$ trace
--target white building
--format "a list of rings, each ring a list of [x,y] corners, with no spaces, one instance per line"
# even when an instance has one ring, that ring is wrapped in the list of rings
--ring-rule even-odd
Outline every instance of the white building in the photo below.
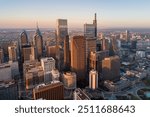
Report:
[[[46,83],[51,81],[50,74],[53,69],[55,69],[55,59],[51,57],[45,57],[47,58],[42,58],[41,61],[41,65],[44,71],[44,82],[46,82]]]

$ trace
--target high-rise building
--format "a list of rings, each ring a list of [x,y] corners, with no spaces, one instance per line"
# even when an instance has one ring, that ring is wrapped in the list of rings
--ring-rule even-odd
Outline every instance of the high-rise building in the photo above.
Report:
[[[76,87],[76,73],[72,72],[66,72],[64,73],[63,74],[63,83],[65,88],[68,89],[75,89]]]
[[[4,61],[4,53],[2,48],[0,48],[0,63],[3,63]]]
[[[31,60],[35,60],[35,47],[30,45],[23,45],[22,48],[22,60],[23,62]]]
[[[38,86],[33,89],[33,99],[35,100],[39,99],[54,100],[63,100],[64,98],[64,87],[62,83],[60,82],[56,82],[58,83],[46,84],[48,85],[43,84]]]
[[[45,57],[47,58],[42,58],[41,61],[41,65],[43,69],[44,73],[44,79],[45,83],[47,83],[51,81],[52,80],[50,76],[51,71],[54,69],[55,69],[55,59],[51,57]]]
[[[101,50],[109,50],[109,40],[104,38],[104,39],[101,40],[102,45],[101,43],[102,46],[100,47],[102,47]]]
[[[28,38],[27,33],[24,29],[23,32],[21,34],[20,46],[22,46],[28,44]]]
[[[98,74],[96,70],[91,70],[89,73],[89,88],[93,89],[94,90],[98,88]]]
[[[70,66],[70,56],[69,43],[69,36],[65,36],[67,37],[64,39],[64,65],[65,69],[69,70]]]
[[[29,89],[31,89],[38,85],[42,83],[44,83],[44,72],[40,62],[36,61],[26,61],[23,65],[23,71],[24,71],[23,73],[26,87],[27,91]]]
[[[38,27],[38,25],[33,39],[33,44],[35,47],[35,54],[37,59],[40,60],[41,57],[42,59],[43,51],[43,38],[41,33]]]
[[[87,38],[97,38],[97,23],[96,12],[95,14],[95,18],[94,16],[93,24],[84,24],[84,36]]]
[[[67,19],[58,19],[57,22],[57,45],[59,45],[63,47],[64,46],[63,42],[64,44],[64,40],[68,34],[68,28],[67,23]]]
[[[52,58],[56,59],[56,46],[47,46],[47,56],[50,57],[54,57]]]
[[[9,60],[10,61],[17,61],[17,47],[15,46],[9,46],[8,48]]]
[[[91,70],[94,69],[99,73],[102,71],[102,60],[107,57],[109,57],[109,51],[107,50],[103,51],[99,51],[91,52],[90,55],[89,67]]]
[[[86,41],[84,36],[74,36],[71,41],[71,67],[72,71],[74,71],[77,75],[77,81],[83,80],[85,79],[86,71]]]
[[[112,57],[105,58],[102,62],[102,68],[103,80],[115,80],[119,79],[120,73],[120,58],[117,56],[110,56]]]
[[[126,41],[130,41],[130,34],[129,30],[126,30],[125,35],[125,37]]]

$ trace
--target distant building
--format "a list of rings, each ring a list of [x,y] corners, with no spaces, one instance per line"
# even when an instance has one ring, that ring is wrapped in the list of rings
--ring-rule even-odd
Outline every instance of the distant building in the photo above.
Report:
[[[35,54],[37,59],[40,60],[41,57],[42,59],[43,51],[43,38],[41,33],[38,27],[38,25],[33,39],[33,44],[35,47]]]
[[[11,81],[0,81],[0,100],[18,100],[18,95],[19,97],[18,92],[18,88],[16,87],[18,87],[17,83],[13,80],[9,80]]]
[[[84,92],[79,88],[77,88],[74,92],[73,96],[74,94],[74,100],[90,100],[90,99],[85,92]]]
[[[97,71],[93,70],[92,69],[89,73],[89,88],[90,88],[94,90],[98,88],[98,75]]]
[[[15,46],[9,46],[8,49],[9,61],[17,61],[18,59],[17,51],[17,47]]]
[[[64,73],[63,74],[63,79],[64,87],[67,89],[75,89],[76,87],[76,73],[72,72],[66,72]]]
[[[125,35],[125,37],[126,41],[130,41],[130,34],[129,30],[126,30]]]
[[[120,60],[118,56],[114,56],[106,58],[102,61],[102,68],[103,80],[115,80],[119,78],[120,74]]]
[[[54,83],[46,85],[43,84],[38,86],[33,89],[33,99],[36,100],[42,98],[42,99],[51,100],[63,100],[64,98],[64,87],[62,83],[60,82],[56,83]]]
[[[77,75],[77,81],[84,80],[85,80],[86,70],[86,44],[85,37],[83,36],[74,36],[71,41],[71,67],[72,71],[74,71]]]
[[[3,63],[4,61],[4,54],[3,49],[0,48],[0,63]]]
[[[44,81],[47,83],[51,81],[52,80],[50,76],[51,71],[54,69],[55,69],[55,59],[51,57],[45,57],[47,58],[42,58],[41,61],[41,65],[43,69],[44,73]]]

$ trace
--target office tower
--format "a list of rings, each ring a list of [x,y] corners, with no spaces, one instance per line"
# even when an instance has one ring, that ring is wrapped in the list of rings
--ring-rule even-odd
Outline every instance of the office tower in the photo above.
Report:
[[[69,43],[69,36],[67,35],[64,41],[64,66],[66,70],[69,70],[70,68],[70,56]]]
[[[22,60],[23,62],[31,60],[35,60],[35,47],[30,45],[23,45],[22,48]]]
[[[40,60],[41,57],[42,59],[43,51],[43,38],[41,33],[38,27],[38,25],[33,39],[33,44],[35,47],[35,54],[37,59]]]
[[[47,58],[42,58],[41,61],[41,65],[43,69],[44,73],[44,79],[45,83],[47,83],[51,81],[52,80],[50,76],[51,71],[54,69],[55,69],[55,59],[51,57],[45,57]]]
[[[85,80],[86,70],[86,44],[85,37],[83,36],[74,36],[71,41],[71,67],[72,71],[74,71],[77,75],[77,81],[80,81]]]
[[[47,56],[50,57],[54,57],[52,58],[56,59],[56,46],[47,46]]]
[[[66,72],[64,73],[63,74],[63,83],[65,88],[68,89],[75,89],[76,87],[76,73],[72,72]]]
[[[120,60],[118,56],[114,56],[106,58],[102,61],[102,68],[103,80],[117,80],[119,78],[120,74]]]
[[[33,89],[33,98],[34,100],[39,99],[54,100],[63,100],[64,98],[64,87],[62,83],[60,82],[56,83],[54,83],[46,85],[43,84],[38,86]]]
[[[109,50],[109,40],[104,38],[104,39],[101,40],[101,46],[102,44],[101,48],[102,46],[101,50],[105,51],[103,50]]]
[[[23,30],[23,32],[21,34],[20,46],[22,46],[28,44],[28,38],[27,34],[25,30]]]
[[[110,40],[109,49],[109,56],[114,56],[115,54],[114,46],[112,40]]]
[[[102,70],[102,60],[107,57],[109,57],[109,51],[107,50],[103,51],[98,51],[92,52],[90,53],[90,57],[89,66],[90,70],[95,69],[99,74]]]
[[[9,46],[8,48],[9,60],[10,61],[17,61],[17,47],[15,46]]]
[[[67,23],[67,19],[58,19],[57,22],[57,45],[59,45],[63,47],[64,46],[63,42],[64,44],[64,40],[68,34],[68,28]]]
[[[14,80],[10,80],[8,81],[0,81],[0,100],[17,100],[18,98],[18,85]]]
[[[96,40],[96,51],[101,51],[102,49],[102,45],[101,40]]]
[[[98,74],[96,70],[91,70],[89,73],[89,88],[93,89],[94,90],[98,88]]]
[[[95,14],[95,18],[94,16],[93,24],[84,24],[84,36],[87,38],[96,38],[97,40],[97,25],[96,12]]]
[[[23,72],[25,84],[26,86],[26,90],[31,89],[38,85],[42,83],[44,83],[44,72],[40,62],[36,61],[26,61],[23,65],[23,70],[24,74]]]
[[[130,41],[130,34],[129,30],[126,30],[125,35],[125,37],[126,41]]]
[[[85,92],[83,92],[80,88],[76,88],[78,89],[75,89],[74,94],[73,92],[74,100],[91,100]]]
[[[2,48],[0,48],[0,64],[4,62],[4,53]]]
[[[51,71],[52,81],[59,81],[60,80],[59,77],[60,79],[60,74],[58,70],[56,69],[54,69]]]

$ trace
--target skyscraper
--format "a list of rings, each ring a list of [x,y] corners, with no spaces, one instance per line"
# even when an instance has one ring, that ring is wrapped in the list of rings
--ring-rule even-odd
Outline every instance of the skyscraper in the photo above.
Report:
[[[20,45],[22,46],[28,44],[28,38],[27,33],[24,29],[22,33],[21,32],[21,36]]]
[[[86,44],[85,37],[83,36],[74,36],[71,41],[71,67],[72,71],[74,71],[77,75],[77,81],[83,80],[85,79],[86,71]]]
[[[126,30],[125,35],[125,37],[126,41],[130,41],[130,34],[129,30]]]
[[[35,48],[36,57],[39,61],[41,57],[42,57],[43,51],[43,38],[41,33],[38,27],[38,24],[37,27],[33,40],[33,44],[35,47]]]
[[[64,40],[68,34],[68,28],[67,23],[67,19],[58,19],[57,22],[57,45],[59,45],[63,46],[64,44],[63,45],[64,41]]]
[[[22,54],[21,52],[22,56],[22,60],[23,62],[31,60],[34,60],[35,58],[35,50],[34,46],[28,45],[23,45],[22,48]]]
[[[44,79],[45,83],[47,83],[51,81],[52,79],[50,77],[50,73],[54,68],[55,70],[55,59],[51,57],[46,57],[48,58],[42,58],[41,61],[41,66],[43,67],[44,73]]]
[[[103,60],[102,63],[102,68],[103,80],[117,80],[119,78],[120,74],[120,60],[118,56],[111,56],[113,57],[108,57]]]
[[[89,88],[93,89],[93,90],[97,88],[98,88],[98,74],[96,70],[91,70],[89,73]]]
[[[64,67],[64,41],[66,37],[68,34],[68,32],[67,19],[58,19],[57,22],[56,38],[56,45],[57,45],[56,49],[57,47],[56,54],[57,52],[56,56],[57,62],[57,66],[60,71],[62,71]]]
[[[9,60],[10,61],[17,61],[17,47],[15,46],[9,46],[8,48]]]
[[[69,70],[70,68],[70,56],[69,43],[69,36],[67,35],[64,41],[64,66],[66,70]]]
[[[96,12],[95,14],[95,18],[94,16],[93,24],[84,24],[84,36],[87,38],[95,38],[93,37],[97,38],[97,21]]]
[[[95,12],[95,16],[93,22],[93,23],[95,27],[95,36],[97,39],[97,16]]]

